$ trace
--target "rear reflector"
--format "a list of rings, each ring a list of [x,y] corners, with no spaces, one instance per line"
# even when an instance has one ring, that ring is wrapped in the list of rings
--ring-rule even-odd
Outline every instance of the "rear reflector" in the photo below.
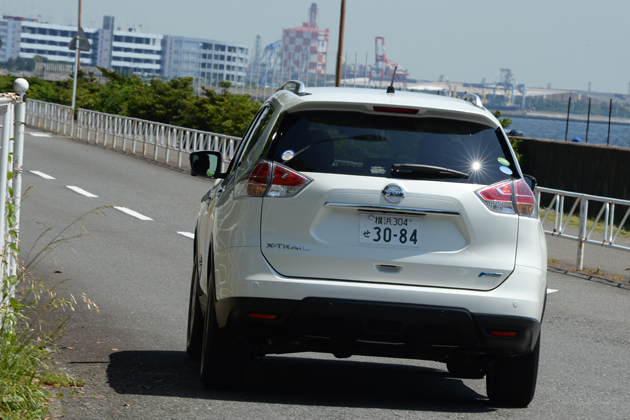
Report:
[[[248,313],[249,317],[253,319],[272,320],[273,320],[279,317],[275,314],[255,313]]]
[[[489,330],[488,333],[493,336],[500,337],[515,337],[519,334],[517,332],[511,331],[505,331]]]
[[[418,114],[419,110],[420,109],[402,108],[394,107],[390,107],[374,106],[373,109],[378,112],[398,113],[403,114],[409,114],[413,115]]]
[[[522,216],[537,218],[538,215],[536,202],[532,191],[523,179],[503,181],[476,192],[479,197],[489,209],[495,212],[507,214],[518,214]]]

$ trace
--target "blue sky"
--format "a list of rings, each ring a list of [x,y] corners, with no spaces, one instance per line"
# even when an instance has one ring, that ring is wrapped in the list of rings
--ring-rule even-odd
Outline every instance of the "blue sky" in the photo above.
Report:
[[[376,36],[385,36],[388,57],[406,67],[413,79],[437,80],[442,75],[452,81],[471,82],[491,81],[502,68],[510,68],[519,82],[531,87],[547,87],[586,90],[590,81],[594,91],[628,93],[630,78],[630,56],[627,52],[630,29],[627,19],[630,14],[630,0],[569,1],[549,0],[514,1],[510,0],[452,0],[430,1],[408,0],[347,0],[344,49],[352,63],[356,53],[359,63],[374,61],[374,40]],[[282,29],[302,25],[313,0],[82,0],[83,26],[101,27],[103,15],[114,15],[116,26],[141,28],[145,32],[189,36],[243,43],[253,49],[256,35],[262,36],[263,46],[280,39]],[[0,0],[0,12],[5,15],[26,16],[57,24],[76,24],[78,0]],[[319,8],[319,27],[330,28],[329,73],[334,68],[338,39],[341,0],[315,0]]]

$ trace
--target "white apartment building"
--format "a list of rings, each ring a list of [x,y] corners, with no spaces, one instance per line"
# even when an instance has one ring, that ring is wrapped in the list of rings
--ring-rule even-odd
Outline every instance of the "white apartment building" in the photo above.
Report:
[[[111,50],[111,57],[110,68],[122,73],[126,72],[157,75],[163,75],[162,66],[162,43],[164,36],[157,34],[151,34],[128,31],[120,31],[118,30],[113,32],[113,38]]]
[[[25,58],[32,58],[37,55],[45,57],[52,61],[71,63],[75,62],[75,53],[68,48],[70,41],[77,31],[76,27],[31,21],[22,21],[20,33],[19,56]],[[88,65],[95,65],[96,51],[95,47],[98,43],[99,30],[92,28],[84,28],[85,33],[91,46],[91,52],[81,52],[81,64]]]
[[[208,82],[227,80],[237,83],[242,83],[246,77],[248,49],[247,45],[196,38],[138,32],[134,29],[123,30],[114,28],[114,17],[105,16],[102,28],[83,28],[91,46],[91,52],[81,52],[81,65],[107,67],[125,75],[133,74],[171,77],[191,77]],[[12,57],[34,58],[37,54],[55,62],[74,63],[75,53],[68,48],[69,42],[77,31],[77,27],[38,22],[31,19],[5,16],[0,22],[0,39],[4,40],[0,53],[0,61],[6,61]]]

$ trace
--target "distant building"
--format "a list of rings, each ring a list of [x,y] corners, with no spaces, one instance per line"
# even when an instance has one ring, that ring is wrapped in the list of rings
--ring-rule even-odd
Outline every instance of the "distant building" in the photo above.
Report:
[[[318,29],[317,20],[317,6],[314,2],[309,10],[309,22],[305,22],[302,27],[291,28],[283,30],[282,46],[283,64],[283,68],[300,73],[304,72],[322,74],[326,73],[329,30],[322,30]]]
[[[114,17],[110,16],[104,16],[103,27],[100,31],[97,48],[96,66],[108,68],[111,66],[114,31]]]
[[[7,59],[11,57],[33,58],[37,55],[45,57],[52,61],[71,63],[75,61],[75,54],[68,47],[70,41],[76,32],[76,27],[39,22],[35,20],[18,17],[5,16],[0,23],[0,27],[14,23],[14,42],[11,46],[11,52],[7,51]],[[95,48],[88,52],[82,52],[81,57],[81,62],[87,65],[95,65]],[[91,28],[83,28],[91,45],[97,43],[99,30]]]
[[[164,75],[163,70],[163,52],[162,43],[165,36],[162,35],[117,30],[113,32],[113,40],[111,44],[111,61],[108,67],[113,69],[120,73],[134,73],[158,75]]]
[[[0,38],[2,41],[2,45],[0,48],[0,61],[8,61],[9,58],[17,58],[19,50],[21,26],[21,21],[12,19],[8,20],[4,19],[0,21]]]
[[[244,83],[247,73],[248,57],[248,49],[247,45],[210,40],[167,35],[164,39],[164,75],[169,78],[176,77],[188,77],[199,78],[211,83],[221,80],[226,80],[235,83]]]
[[[161,76],[169,78],[178,77],[192,77],[214,82],[224,80],[241,83],[245,80],[249,50],[246,45],[205,39],[147,33],[139,32],[132,28],[127,30],[115,29],[113,16],[105,16],[102,29],[83,27],[91,47],[90,52],[81,52],[81,65],[98,66],[115,70],[122,74],[135,74]],[[6,61],[10,58],[32,58],[38,55],[44,57],[53,62],[74,63],[76,54],[68,48],[70,41],[77,31],[76,26],[59,25],[39,22],[35,20],[19,17],[4,16],[0,23],[0,38],[4,42],[0,51],[0,61]]]

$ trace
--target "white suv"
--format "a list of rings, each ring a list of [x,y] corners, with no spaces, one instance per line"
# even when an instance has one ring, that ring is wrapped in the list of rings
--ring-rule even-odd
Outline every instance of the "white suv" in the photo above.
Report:
[[[479,97],[469,94],[460,99],[414,93],[363,89],[307,88],[300,82],[290,81],[266,101],[250,125],[225,173],[221,153],[208,151],[191,153],[191,173],[216,179],[202,200],[196,230],[187,340],[188,355],[201,359],[201,380],[209,388],[236,384],[244,375],[248,360],[266,355],[299,352],[327,352],[341,358],[362,355],[442,361],[453,376],[487,379],[487,394],[493,404],[525,407],[532,401],[537,377],[541,327],[546,295],[546,245],[534,195],[534,178],[523,176],[509,142],[498,120],[482,106]]]

